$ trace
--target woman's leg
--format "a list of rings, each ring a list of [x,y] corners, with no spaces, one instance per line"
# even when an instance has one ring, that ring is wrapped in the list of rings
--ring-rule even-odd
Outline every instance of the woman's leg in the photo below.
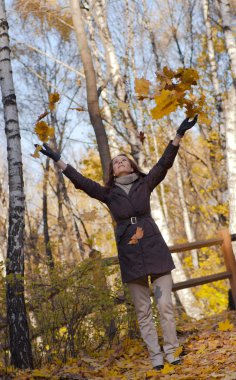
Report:
[[[153,318],[152,311],[151,301],[150,296],[150,291],[148,283],[148,278],[146,277],[138,281],[126,283],[129,289],[133,300],[136,312],[141,335],[143,339],[146,344],[153,367],[163,364],[163,355],[159,346],[157,333]]]
[[[170,273],[169,273],[157,278],[153,282],[153,288],[154,298],[157,305],[160,317],[160,321],[162,329],[164,343],[163,348],[168,362],[171,363],[179,359],[179,357],[175,357],[174,354],[179,345],[176,332],[176,327],[173,307],[171,295],[172,287],[172,278]]]

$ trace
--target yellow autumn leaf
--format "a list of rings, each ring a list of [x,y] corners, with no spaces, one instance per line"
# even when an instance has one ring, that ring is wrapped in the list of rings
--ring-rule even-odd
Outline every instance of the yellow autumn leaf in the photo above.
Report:
[[[46,143],[49,138],[54,136],[54,128],[49,126],[45,121],[40,121],[36,123],[35,128],[35,132],[40,140]]]
[[[198,123],[200,124],[204,124],[208,126],[210,126],[212,122],[212,120],[207,117],[209,116],[205,115],[207,114],[203,112],[199,112],[198,115]]]
[[[40,158],[39,153],[42,148],[41,144],[40,146],[39,144],[35,149],[34,153],[30,155],[35,158],[39,158],[39,156]]]
[[[60,96],[59,93],[55,92],[56,93],[50,93],[49,96],[49,107],[50,111],[53,111],[55,108],[55,104],[60,100]]]
[[[232,331],[234,327],[235,326],[231,323],[230,323],[228,319],[226,320],[218,323],[218,330],[221,331]]]
[[[183,351],[183,347],[181,346],[180,346],[175,350],[174,357],[174,358],[178,358],[182,352]]]
[[[171,79],[175,77],[176,76],[176,72],[172,70],[166,66],[163,68],[163,74],[167,77]]]
[[[198,349],[196,353],[199,354],[201,354],[205,352],[206,348],[205,344],[202,344],[199,349]]]
[[[182,83],[191,83],[193,85],[197,84],[197,80],[199,80],[199,75],[197,71],[197,70],[190,68],[186,69],[185,69],[182,71],[181,78]]]
[[[129,104],[126,103],[119,100],[118,103],[118,107],[122,110],[128,110],[129,108]]]
[[[153,369],[152,370],[148,370],[146,373],[146,379],[148,379],[154,377],[156,378],[158,374],[158,371]]]
[[[174,366],[168,363],[166,364],[165,364],[163,369],[161,371],[162,374],[167,374],[173,371],[174,370]]]
[[[155,119],[159,119],[163,117],[164,116],[168,115],[172,112],[175,111],[179,104],[174,91],[166,90],[162,90],[161,94],[160,95],[155,97],[155,101],[157,105],[156,107],[151,110],[152,117]]]
[[[150,81],[147,80],[143,78],[135,78],[135,90],[136,94],[139,99],[144,99],[142,98],[148,97],[149,89],[150,85]]]
[[[68,331],[67,328],[68,327],[63,326],[65,327],[61,327],[59,330],[59,335],[62,337],[67,336]]]

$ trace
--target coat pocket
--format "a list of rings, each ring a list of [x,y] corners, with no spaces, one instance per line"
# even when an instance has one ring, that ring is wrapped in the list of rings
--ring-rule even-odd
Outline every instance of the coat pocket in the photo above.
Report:
[[[122,237],[126,231],[128,227],[131,224],[129,223],[123,223],[125,224],[121,224],[117,225],[116,229],[115,230],[115,235],[117,243],[117,245],[120,241]]]
[[[157,235],[161,234],[161,233],[157,225],[153,219],[149,218],[147,220],[146,218],[146,222],[148,226],[148,228],[147,226],[149,232],[151,232],[151,235]]]

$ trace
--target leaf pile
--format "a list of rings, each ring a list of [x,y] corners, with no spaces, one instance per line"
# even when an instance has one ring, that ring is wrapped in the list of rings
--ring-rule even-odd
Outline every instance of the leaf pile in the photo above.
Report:
[[[164,369],[158,372],[152,369],[148,357],[147,351],[144,345],[141,341],[137,340],[124,339],[123,342],[109,350],[99,352],[89,356],[82,354],[76,359],[70,359],[66,364],[56,358],[53,363],[40,369],[36,369],[32,371],[14,371],[8,368],[8,374],[7,376],[5,370],[0,368],[0,378],[3,380],[9,379],[20,380],[50,379],[55,380],[72,379],[77,380],[107,379],[112,380],[159,380],[232,380],[236,380],[236,311],[225,312],[210,318],[206,318],[197,322],[193,321],[188,322],[185,318],[180,318],[177,328],[180,341],[183,347],[182,358],[182,364],[177,366],[170,365],[165,363]]]

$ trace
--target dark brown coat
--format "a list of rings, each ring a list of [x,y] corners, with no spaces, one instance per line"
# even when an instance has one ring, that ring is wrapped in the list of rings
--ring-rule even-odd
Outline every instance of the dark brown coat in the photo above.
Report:
[[[141,176],[133,183],[128,195],[120,187],[116,186],[109,189],[86,177],[75,170],[72,166],[68,165],[63,173],[71,180],[76,188],[82,190],[92,197],[104,202],[108,207],[117,224],[115,231],[121,272],[123,282],[128,282],[143,276],[150,274],[161,274],[170,271],[175,267],[169,250],[156,224],[151,216],[150,203],[150,197],[151,193],[154,189],[165,177],[169,168],[173,165],[174,160],[179,149],[170,142],[166,148],[162,156],[156,165],[151,169],[147,175]],[[136,232],[137,226],[142,227],[145,236],[134,245],[128,244],[131,238]],[[137,217],[137,224],[131,224],[131,217]]]

